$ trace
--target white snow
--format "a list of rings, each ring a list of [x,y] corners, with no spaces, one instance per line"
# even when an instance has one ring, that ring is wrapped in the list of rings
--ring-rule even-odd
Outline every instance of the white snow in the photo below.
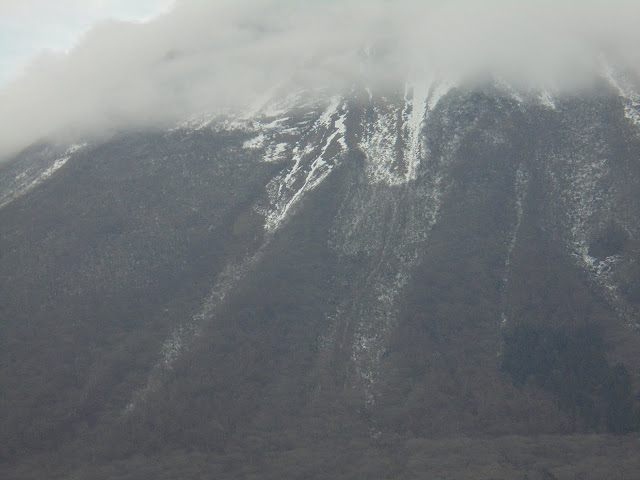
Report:
[[[346,145],[344,138],[346,131],[344,121],[345,113],[340,114],[342,100],[334,97],[309,134],[299,139],[298,143],[293,149],[294,165],[285,173],[275,178],[267,187],[270,198],[270,205],[264,213],[266,234],[262,243],[252,254],[248,254],[239,261],[231,264],[218,276],[210,293],[204,302],[200,312],[176,328],[163,344],[159,361],[154,367],[144,386],[133,395],[123,414],[129,413],[153,391],[161,385],[164,375],[174,367],[175,363],[185,350],[191,346],[200,333],[203,325],[214,317],[216,310],[235,286],[263,256],[266,249],[273,238],[273,233],[285,223],[295,205],[310,191],[319,185],[331,172],[337,161],[335,155],[340,155]],[[270,139],[258,128],[261,133],[244,144],[245,148],[265,148],[263,160],[269,162],[281,160],[285,157],[290,146],[288,142],[269,143]],[[313,142],[316,135],[323,135],[326,139],[319,155],[306,167],[315,150]],[[342,147],[332,158],[328,156],[328,149],[335,142]],[[256,122],[250,119],[246,119],[237,123],[246,129],[247,125],[257,126]],[[234,123],[227,122],[223,129]]]
[[[293,149],[292,153],[294,164],[286,173],[274,179],[269,186],[271,205],[265,213],[265,228],[267,232],[272,232],[278,229],[295,206],[307,192],[317,187],[333,169],[336,162],[336,156],[346,150],[346,143],[344,139],[346,132],[345,119],[346,113],[342,111],[342,98],[337,96],[330,99],[328,106],[320,116],[310,132],[301,139]],[[315,135],[320,135],[325,137],[320,153],[316,155],[309,165],[309,159],[313,158],[316,147],[313,140]],[[341,147],[330,159],[328,156],[328,150],[335,142]],[[264,161],[273,161],[273,155],[271,150],[267,150]],[[281,144],[277,148],[281,157],[286,150],[287,144]],[[306,142],[306,146],[300,148]]]
[[[303,185],[290,196],[287,196],[276,203],[275,207],[266,215],[265,227],[268,232],[272,232],[280,227],[291,209],[302,197],[306,192],[313,189],[323,181],[333,168],[320,157],[313,161],[311,168],[304,181]],[[290,180],[288,184],[280,185],[278,189],[280,193],[284,192],[283,186],[290,187],[294,183]]]
[[[378,104],[371,106],[372,124],[366,123],[359,147],[366,155],[365,174],[368,182],[355,185],[346,202],[335,217],[330,245],[341,255],[369,258],[370,265],[358,283],[358,291],[364,292],[337,307],[334,313],[327,316],[328,334],[322,339],[323,350],[328,351],[345,343],[344,334],[339,334],[346,324],[353,333],[350,339],[350,363],[348,373],[348,384],[365,395],[365,408],[371,408],[376,402],[381,364],[392,332],[397,324],[400,306],[398,300],[409,282],[414,268],[423,257],[430,232],[437,221],[443,197],[448,187],[449,168],[455,153],[455,148],[446,149],[440,157],[432,158],[416,132],[422,132],[428,114],[425,90],[431,94],[433,108],[446,92],[448,87],[424,86],[415,94],[413,85],[407,85],[405,104],[400,112],[380,99]],[[413,152],[420,148],[419,163],[423,184],[409,189],[399,188],[408,182],[406,172],[398,172],[394,170],[396,156],[412,150],[411,145],[405,144],[405,152],[397,152],[396,142],[399,128],[406,141],[413,140]]]
[[[376,105],[374,109],[375,119],[373,123],[366,125],[358,148],[366,155],[366,173],[371,183],[384,183],[390,185],[398,185],[405,182],[404,176],[400,175],[397,170],[395,145],[397,141],[397,117],[395,111],[385,111]]]
[[[286,143],[279,143],[275,145],[270,145],[267,149],[263,157],[263,161],[268,162],[276,162],[280,161],[284,159],[288,144]]]
[[[435,109],[441,99],[452,89],[456,86],[457,82],[454,80],[448,79],[450,80],[440,80],[435,83],[430,92],[427,105],[429,112]]]
[[[550,109],[554,110],[556,109],[556,105],[554,99],[552,95],[548,90],[544,89],[541,89],[539,93],[538,98],[541,104]]]
[[[508,93],[510,97],[519,103],[523,103],[524,99],[522,95],[506,80],[502,77],[498,76],[495,80],[496,86],[501,89]]]
[[[215,116],[210,114],[203,114],[199,115],[195,115],[187,120],[178,123],[178,125],[168,131],[173,132],[181,130],[194,131],[198,131],[203,129],[211,125],[215,121]]]
[[[608,81],[618,92],[619,96],[625,100],[625,117],[636,126],[640,127],[640,95],[633,87],[622,84],[623,80],[619,78],[613,66],[605,62],[602,68],[603,74]]]
[[[406,171],[405,178],[405,183],[416,179],[416,173],[422,155],[421,134],[428,107],[429,93],[432,82],[409,82],[405,87],[405,111],[403,115],[404,127],[404,132],[407,144],[405,152]]]
[[[281,124],[289,120],[289,117],[280,117],[267,124],[263,125],[263,129],[268,130],[277,130],[281,128]]]
[[[266,139],[265,135],[261,133],[257,136],[251,139],[244,142],[243,144],[243,148],[248,149],[259,149],[263,148],[265,143]]]
[[[394,108],[384,104],[384,99],[373,106],[374,122],[366,125],[359,146],[367,159],[366,172],[372,184],[384,183],[388,185],[401,185],[416,180],[418,169],[426,154],[422,144],[422,130],[431,112],[435,109],[439,102],[456,84],[452,81],[412,80],[405,87],[405,103],[401,113],[402,123],[398,125],[398,113]],[[402,154],[405,164],[404,171],[398,161],[398,137],[400,133],[404,146]]]
[[[346,117],[346,112],[337,119],[335,123],[336,133],[339,137],[338,141],[343,150],[347,150],[347,146],[345,138],[346,136],[346,123],[345,125]]]
[[[301,104],[303,100],[303,93],[299,90],[294,90],[278,102],[272,102],[265,108],[263,112],[265,116],[270,118],[277,117],[282,117]]]
[[[20,197],[31,191],[49,178],[66,164],[72,157],[76,153],[87,146],[87,143],[74,144],[67,148],[63,156],[56,159],[42,170],[32,168],[19,174],[15,178],[16,185],[12,186],[9,190],[0,194],[0,208],[4,207]]]
[[[263,94],[254,99],[254,101],[248,106],[240,117],[241,120],[255,119],[272,103],[277,91],[281,88],[283,84],[279,83],[266,90]]]
[[[264,254],[267,243],[264,243],[254,254],[246,256],[237,263],[231,263],[219,274],[213,287],[203,304],[199,312],[185,322],[179,325],[162,344],[160,358],[151,371],[145,385],[134,393],[123,414],[131,413],[135,409],[139,402],[144,401],[149,394],[159,388],[166,373],[174,368],[176,362],[185,351],[192,346],[194,342],[200,334],[203,325],[214,317],[216,309],[225,299],[241,279],[245,277],[250,268],[258,262]]]

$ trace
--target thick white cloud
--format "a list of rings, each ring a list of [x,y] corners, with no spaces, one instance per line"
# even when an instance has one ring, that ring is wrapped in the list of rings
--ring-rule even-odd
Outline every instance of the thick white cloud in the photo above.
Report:
[[[170,13],[145,24],[103,23],[86,34],[81,42],[67,54],[44,56],[31,67],[26,75],[0,91],[0,122],[3,126],[0,153],[6,156],[40,137],[170,122],[185,115],[239,105],[278,83],[295,82],[314,87],[340,88],[364,74],[369,82],[379,82],[412,69],[458,76],[492,69],[515,80],[561,85],[573,85],[594,68],[600,51],[614,52],[631,65],[639,65],[640,29],[634,24],[640,13],[640,3],[627,1],[584,1],[428,0],[344,0],[340,1],[230,0],[185,0]],[[363,50],[371,46],[377,53],[363,72]]]
[[[60,0],[0,0],[0,86],[19,74],[32,56],[43,50],[58,51],[66,51],[72,48],[82,33],[98,22],[109,18],[131,21],[145,21],[165,11],[175,2],[171,0]]]

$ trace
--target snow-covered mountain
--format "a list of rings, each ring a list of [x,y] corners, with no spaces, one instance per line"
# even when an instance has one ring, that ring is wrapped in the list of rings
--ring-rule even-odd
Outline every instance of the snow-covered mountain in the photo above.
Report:
[[[168,130],[124,132],[105,139],[60,146],[35,145],[0,167],[0,288],[3,337],[0,456],[13,462],[43,451],[81,452],[81,458],[126,458],[133,446],[242,451],[279,451],[304,438],[341,442],[346,436],[374,440],[470,435],[624,431],[637,429],[634,394],[639,387],[640,254],[640,82],[608,66],[584,90],[568,92],[516,88],[498,77],[477,81],[413,78],[391,90],[356,83],[340,94],[279,87],[247,111],[193,118]],[[551,367],[516,372],[512,358],[548,347],[516,344],[520,327],[561,335]],[[595,364],[581,362],[585,375],[627,390],[620,405],[567,366],[585,352]],[[569,399],[551,375],[571,376],[575,395]]]

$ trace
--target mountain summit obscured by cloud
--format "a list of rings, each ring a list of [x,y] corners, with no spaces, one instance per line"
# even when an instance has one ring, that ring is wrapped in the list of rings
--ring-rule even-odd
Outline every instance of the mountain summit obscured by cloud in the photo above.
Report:
[[[69,53],[42,55],[20,78],[0,90],[0,122],[4,127],[0,143],[0,158],[5,158],[39,139],[84,135],[130,127],[166,125],[193,114],[243,107],[276,85],[294,85],[314,89],[343,89],[356,80],[377,85],[408,74],[464,77],[489,71],[513,81],[562,88],[577,86],[598,69],[603,53],[615,55],[617,61],[634,68],[640,65],[640,31],[635,23],[640,14],[640,3],[628,1],[521,1],[356,0],[328,1],[241,0],[190,0],[179,2],[173,10],[147,23],[105,22],[90,30]]]

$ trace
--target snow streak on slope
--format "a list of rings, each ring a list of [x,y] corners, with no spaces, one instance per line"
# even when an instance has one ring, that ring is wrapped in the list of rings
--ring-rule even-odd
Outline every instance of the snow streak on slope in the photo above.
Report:
[[[498,76],[495,80],[494,85],[497,89],[504,93],[514,101],[519,104],[524,106],[539,105],[549,110],[557,110],[556,97],[559,93],[552,89],[541,87],[530,87],[516,86],[510,83],[505,79]]]
[[[262,258],[276,231],[285,225],[294,208],[306,194],[320,184],[331,172],[346,148],[345,136],[346,132],[345,119],[346,115],[341,97],[334,97],[319,117],[312,108],[300,122],[290,124],[287,117],[274,120],[269,116],[261,121],[253,119],[225,120],[223,124],[207,124],[206,127],[219,131],[227,129],[249,132],[258,135],[243,143],[242,148],[263,151],[263,162],[284,161],[287,157],[291,157],[289,168],[280,173],[267,185],[268,206],[256,205],[254,209],[260,211],[265,219],[265,235],[257,249],[230,263],[216,278],[212,289],[199,312],[187,321],[179,325],[162,345],[160,359],[153,369],[144,387],[135,392],[124,413],[132,412],[148,395],[160,386],[166,373],[172,369],[180,356],[194,344],[203,326],[214,319],[218,307],[223,303],[230,293],[247,274]],[[199,122],[192,126],[196,131],[205,128]],[[267,111],[283,113],[276,106]],[[293,104],[286,102],[286,107],[293,108]],[[316,147],[319,140],[321,147]]]
[[[603,67],[603,75],[616,90],[625,103],[625,117],[636,126],[640,128],[640,95],[631,83],[627,81],[624,75],[617,73],[613,66],[605,63]]]
[[[519,104],[525,102],[525,96],[512,85],[505,79],[499,76],[495,80],[495,85],[501,90],[505,92],[514,100]]]
[[[380,364],[388,345],[390,334],[397,324],[399,312],[398,299],[410,280],[413,270],[423,256],[430,231],[436,223],[444,194],[449,183],[447,179],[452,156],[432,157],[423,132],[428,126],[424,118],[428,103],[427,87],[412,95],[408,87],[406,101],[400,112],[383,103],[371,105],[376,117],[375,126],[364,132],[360,145],[366,156],[365,166],[333,224],[331,246],[341,255],[354,258],[365,258],[366,267],[352,286],[352,295],[327,319],[330,323],[328,336],[320,340],[325,351],[337,348],[342,341],[337,332],[347,331],[349,336],[350,363],[347,372],[351,385],[365,395],[366,406],[371,407],[375,402]],[[391,138],[397,138],[397,131],[407,140],[404,153],[388,147]],[[403,154],[412,159],[413,167],[402,173],[397,170],[399,157]]]
[[[245,256],[240,262],[230,265],[219,274],[212,289],[203,304],[199,312],[186,322],[178,326],[162,344],[160,361],[154,366],[144,386],[134,394],[124,413],[131,413],[139,403],[144,401],[149,393],[154,391],[161,386],[165,374],[173,368],[176,362],[183,353],[191,347],[199,335],[203,325],[215,315],[215,311],[239,282],[247,273],[262,257],[266,243],[253,254]]]
[[[530,174],[521,163],[516,172],[514,185],[515,197],[515,223],[508,240],[505,264],[505,272],[503,276],[501,298],[502,296],[502,305],[501,322],[502,326],[506,325],[508,321],[507,314],[505,310],[506,301],[509,289],[509,280],[511,273],[511,263],[513,254],[518,240],[518,236],[524,214],[524,207],[530,179]]]
[[[341,96],[334,96],[327,100],[314,96],[305,96],[299,91],[294,91],[278,97],[274,90],[238,117],[228,116],[197,118],[181,124],[175,130],[195,131],[208,128],[216,132],[227,131],[245,132],[255,135],[243,143],[243,148],[263,151],[263,162],[291,161],[293,165],[271,181],[267,187],[269,202],[267,206],[256,207],[266,218],[265,229],[270,232],[275,231],[306,193],[318,186],[338,164],[341,153],[346,151],[346,106]],[[318,109],[323,106],[324,110],[319,114]]]
[[[369,92],[371,102],[370,111],[373,121],[365,122],[362,138],[358,146],[368,159],[367,166],[369,179],[375,183],[385,183],[389,185],[401,185],[415,180],[423,153],[423,141],[422,130],[429,114],[437,105],[440,99],[452,88],[453,84],[441,81],[425,80],[417,80],[406,83],[402,110],[398,111],[395,102],[384,97],[377,99]]]
[[[0,209],[11,203],[16,199],[30,192],[49,178],[57,171],[64,166],[73,155],[82,149],[88,144],[74,144],[65,151],[62,156],[57,156],[52,159],[46,158],[35,162],[28,166],[26,170],[21,170],[11,179],[7,179],[5,184],[0,192]],[[21,163],[16,166],[20,167]]]
[[[291,169],[275,178],[268,186],[270,203],[268,209],[265,213],[266,219],[265,227],[268,232],[272,232],[279,228],[295,206],[303,197],[306,193],[314,189],[328,176],[339,161],[339,153],[346,148],[345,134],[346,130],[345,122],[346,112],[342,98],[338,96],[332,99],[329,105],[311,130],[293,147],[292,154],[294,164]],[[272,159],[267,157],[267,161]]]
[[[553,128],[561,132],[542,144],[540,148],[549,150],[538,157],[533,168],[540,168],[541,178],[546,179],[547,204],[545,218],[546,228],[563,238],[567,251],[592,282],[602,293],[621,318],[631,325],[637,325],[640,313],[624,291],[637,260],[638,216],[640,202],[634,193],[637,189],[637,163],[633,157],[637,155],[638,137],[633,135],[620,136],[612,132],[640,132],[635,128],[625,128],[625,118],[631,127],[640,126],[634,117],[638,110],[637,81],[604,62],[595,94],[565,97]],[[618,238],[617,245],[607,243],[612,234]]]
[[[402,175],[389,171],[398,161],[395,151],[388,151],[389,157],[377,154],[370,149],[365,168],[364,182],[346,206],[341,217],[345,223],[336,223],[344,242],[339,248],[345,255],[353,249],[365,249],[379,258],[363,280],[362,291],[366,293],[345,309],[348,317],[358,319],[353,326],[352,363],[355,383],[362,383],[371,398],[378,365],[390,331],[397,319],[397,298],[409,280],[411,270],[419,260],[428,231],[436,220],[443,192],[446,158],[430,159],[428,164],[423,164],[428,156],[422,137],[426,114],[435,108],[450,87],[445,84],[425,84],[421,87],[408,89],[406,103],[392,115],[393,124],[387,127],[407,145],[403,154],[409,159],[407,168]],[[177,328],[163,346],[161,358],[144,388],[135,394],[128,411],[161,383],[164,372],[170,370],[183,351],[193,344],[202,325],[215,317],[215,311],[232,289],[261,258],[276,232],[285,224],[307,194],[319,185],[340,163],[347,148],[347,106],[342,97],[336,96],[325,101],[303,102],[299,96],[294,95],[253,110],[254,118],[227,119],[210,123],[205,127],[217,131],[229,130],[245,132],[253,135],[243,143],[243,148],[262,152],[262,161],[287,163],[286,167],[267,184],[267,203],[254,206],[265,218],[265,235],[261,246],[253,253],[229,265],[217,280],[200,313]],[[420,177],[421,183],[410,188],[396,188],[410,181],[416,183]],[[379,172],[386,181],[381,182],[369,175],[373,171]],[[355,220],[363,229],[359,231],[349,230]],[[392,215],[390,223],[380,217],[382,213]],[[202,123],[193,123],[190,128],[203,129]],[[385,122],[387,117],[381,113],[378,120]],[[412,205],[399,211],[399,204]]]
[[[362,388],[370,405],[375,401],[375,388],[378,378],[380,362],[388,345],[389,335],[397,324],[399,311],[398,299],[410,280],[413,270],[423,257],[429,233],[437,221],[443,194],[448,184],[446,180],[448,161],[438,160],[431,164],[424,183],[410,188],[377,184],[357,187],[350,202],[346,205],[337,219],[334,232],[334,245],[342,255],[365,255],[369,260],[369,266],[354,288],[354,295],[348,305],[341,306],[342,316],[339,321],[347,322],[352,333],[350,374],[353,384]]]
[[[416,171],[418,167],[422,153],[422,138],[421,133],[428,107],[427,103],[429,95],[430,84],[425,82],[418,82],[414,83],[408,83],[405,87],[405,108],[402,115],[403,120],[404,136],[407,140],[407,146],[405,156],[406,170],[405,179],[407,182],[416,178]]]
[[[295,93],[257,106],[247,116],[218,118],[203,126],[199,122],[190,128],[239,133],[239,147],[252,151],[279,170],[267,184],[264,197],[252,207],[264,217],[264,233],[257,246],[244,257],[235,259],[213,282],[213,288],[200,313],[177,328],[163,346],[162,355],[146,387],[135,397],[137,402],[158,385],[165,372],[171,369],[183,351],[193,344],[202,325],[214,319],[218,307],[261,258],[277,232],[283,228],[305,200],[345,159],[350,148],[357,162],[340,170],[354,175],[343,204],[332,223],[330,244],[335,253],[349,260],[345,264],[355,264],[350,291],[328,319],[328,332],[320,343],[326,351],[347,349],[350,361],[347,370],[349,385],[364,394],[369,407],[375,403],[382,360],[400,313],[399,300],[427,249],[429,236],[441,212],[443,198],[452,182],[452,166],[469,130],[474,129],[501,145],[507,142],[508,131],[486,130],[479,118],[481,109],[467,93],[447,95],[453,84],[436,81],[413,81],[406,83],[403,94],[386,96],[368,89],[352,103],[339,96],[309,99]],[[552,207],[549,222],[560,227],[571,254],[621,312],[626,308],[618,292],[614,269],[620,257],[614,255],[600,260],[590,254],[590,244],[603,219],[612,217],[614,203],[605,140],[592,138],[599,128],[586,122],[594,109],[585,108],[584,119],[568,119],[567,134],[577,139],[544,148],[561,148],[530,164],[520,158],[512,195],[515,215],[506,238],[502,292],[502,323],[506,324],[511,262],[518,240],[532,175],[542,169]],[[498,84],[500,107],[514,107],[523,112],[532,105],[545,121],[553,121],[572,105],[570,101],[558,103],[563,108],[556,110],[556,101],[551,92],[542,90],[518,91],[506,84]],[[365,105],[357,103],[364,97]]]
[[[599,229],[613,221],[624,226],[628,233],[633,233],[633,228],[623,220],[626,216],[622,210],[626,207],[617,198],[616,181],[612,180],[613,172],[609,161],[605,158],[587,159],[586,155],[571,158],[554,159],[554,163],[562,167],[552,175],[553,190],[559,193],[557,198],[562,199],[561,212],[563,219],[558,222],[564,226],[568,250],[580,267],[585,270],[594,284],[598,286],[620,317],[632,326],[638,323],[638,312],[630,306],[620,293],[620,286],[616,279],[616,268],[620,262],[629,262],[619,254],[613,254],[604,258],[597,258],[590,254],[591,244]]]
[[[395,153],[398,138],[397,131],[397,121],[396,117],[397,113],[393,110],[387,110],[381,107],[377,107],[372,110],[376,118],[372,123],[364,126],[365,130],[361,143],[359,146],[368,159],[377,159],[377,162],[367,161],[367,167],[368,169],[367,174],[371,182],[376,183],[385,183],[389,185],[397,185],[403,183],[405,178],[399,170]]]
[[[541,104],[548,108],[552,110],[556,110],[556,104],[552,94],[547,90],[545,89],[541,89],[538,94],[538,98]]]

